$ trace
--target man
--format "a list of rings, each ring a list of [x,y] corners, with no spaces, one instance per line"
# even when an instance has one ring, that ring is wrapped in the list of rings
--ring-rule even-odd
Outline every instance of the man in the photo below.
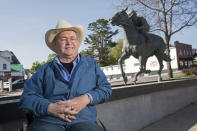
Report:
[[[138,17],[135,11],[133,10],[129,12],[128,11],[128,16],[130,20],[132,20],[133,23],[137,30],[141,33],[143,33],[141,34],[145,37],[145,41],[148,42],[149,38],[148,37],[147,32],[149,32],[150,27],[148,23],[144,17]]]
[[[57,55],[52,62],[47,63],[38,70],[24,85],[24,90],[21,99],[20,108],[29,110],[33,112],[34,116],[34,120],[30,125],[28,130],[33,131],[102,131],[104,130],[96,124],[96,109],[95,105],[107,101],[110,97],[112,92],[111,87],[106,78],[104,74],[98,66],[95,60],[86,57],[80,54],[78,54],[78,50],[84,36],[84,30],[81,25],[73,26],[64,20],[60,20],[57,25],[56,29],[52,29],[47,32],[45,36],[45,40],[48,47],[56,53]]]

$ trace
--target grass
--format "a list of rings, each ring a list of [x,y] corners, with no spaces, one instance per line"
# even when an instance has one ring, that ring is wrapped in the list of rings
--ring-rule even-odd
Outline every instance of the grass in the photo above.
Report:
[[[186,78],[196,78],[197,76],[197,75],[192,75],[180,74],[181,75],[177,75],[173,77],[173,79],[177,79]]]

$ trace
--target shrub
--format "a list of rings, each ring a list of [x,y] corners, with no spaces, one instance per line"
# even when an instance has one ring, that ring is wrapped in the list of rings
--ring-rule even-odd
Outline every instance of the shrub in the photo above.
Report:
[[[187,75],[197,75],[197,67],[193,68],[191,68],[183,69],[182,72]]]
[[[197,67],[193,68],[192,67],[192,71],[193,75],[197,75]]]
[[[189,69],[182,69],[182,72],[186,75],[191,75]]]

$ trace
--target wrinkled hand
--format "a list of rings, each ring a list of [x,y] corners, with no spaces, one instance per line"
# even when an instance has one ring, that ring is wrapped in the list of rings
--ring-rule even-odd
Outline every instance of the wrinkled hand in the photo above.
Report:
[[[75,115],[78,114],[81,110],[85,108],[90,102],[90,99],[87,94],[83,95],[82,95],[78,97],[76,97],[70,100],[64,101],[63,103],[68,106],[71,107],[73,112],[75,113],[77,113],[73,115]]]
[[[53,115],[54,116],[58,117],[68,122],[72,122],[70,121],[76,119],[75,114],[77,113],[73,110],[71,110],[71,107],[67,106],[62,102],[64,101],[59,101],[61,102],[52,103],[49,105],[48,110],[49,114]]]
[[[68,122],[70,122],[75,119],[76,119],[75,115],[77,114],[83,109],[90,103],[90,100],[87,94],[83,95],[82,95],[78,97],[76,97],[70,100],[62,101],[55,103],[50,104],[48,108],[49,115],[50,114],[54,116],[58,117]]]

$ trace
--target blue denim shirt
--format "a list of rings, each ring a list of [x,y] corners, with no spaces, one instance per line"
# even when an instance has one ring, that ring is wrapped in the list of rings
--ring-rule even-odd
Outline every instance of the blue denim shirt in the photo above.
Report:
[[[60,72],[63,78],[65,78],[65,80],[70,81],[72,77],[72,74],[75,69],[77,65],[80,61],[80,56],[79,54],[73,62],[73,66],[72,70],[70,74],[69,73],[65,67],[64,69],[64,67],[61,63],[58,57],[55,57],[54,61],[58,64],[60,68]],[[93,100],[93,97],[90,95],[92,94],[86,93],[89,97],[90,99],[90,104]]]
[[[80,60],[73,71],[72,76],[70,82],[69,82],[61,75],[61,71],[55,59],[51,62],[47,63],[40,68],[30,79],[25,82],[24,87],[23,93],[20,99],[20,109],[26,109],[32,111],[35,119],[52,123],[63,125],[70,125],[81,122],[86,121],[95,122],[97,114],[96,109],[96,104],[105,102],[109,99],[112,93],[111,87],[107,80],[105,75],[96,63],[96,61],[90,58],[80,55]],[[69,123],[59,118],[52,116],[48,114],[48,107],[50,104],[55,102],[68,100],[88,93],[93,97],[92,102],[88,105],[76,115],[76,119]]]

